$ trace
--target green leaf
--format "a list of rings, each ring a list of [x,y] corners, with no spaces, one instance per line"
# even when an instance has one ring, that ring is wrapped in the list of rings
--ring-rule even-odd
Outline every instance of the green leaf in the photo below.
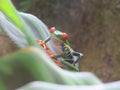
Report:
[[[10,0],[1,0],[0,7],[0,11],[4,14],[2,15],[6,18],[3,19],[5,19],[10,23],[16,26],[24,35],[27,42],[29,46],[36,46],[40,48],[41,48],[35,40],[35,38],[30,30],[30,29],[21,17],[18,13],[16,9],[14,7]],[[6,26],[0,25],[2,26],[2,30],[4,31],[5,27]],[[6,21],[3,22],[6,23]],[[9,31],[9,29],[6,30]],[[8,32],[7,34],[9,34]],[[15,30],[16,32],[16,29]]]
[[[0,0],[1,4],[0,2],[0,11],[2,11],[14,24],[22,30],[23,28],[23,24],[20,22],[22,22],[19,15],[18,14],[16,10],[11,2],[11,0]]]
[[[7,82],[11,80],[11,82],[7,85],[6,85],[8,88],[9,84],[11,84],[19,82],[21,82],[22,83],[18,83],[22,85],[24,82],[24,84],[32,81],[43,81],[52,83],[68,85],[93,85],[102,84],[100,80],[97,77],[90,73],[86,72],[80,72],[82,73],[76,72],[72,72],[64,70],[59,67],[50,59],[48,55],[44,52],[38,48],[32,48],[34,47],[30,48],[29,48],[21,50],[16,53],[10,55],[1,59],[0,58],[0,63],[4,65],[9,65],[9,66],[12,70],[14,74],[11,75],[7,74],[7,73],[1,76],[3,79],[4,80]],[[17,86],[17,84],[14,84],[14,86]],[[7,78],[4,77],[6,76]],[[25,78],[27,79],[24,79]]]
[[[32,82],[25,85],[20,88],[16,89],[19,90],[120,90],[120,86],[119,88],[120,84],[120,82],[115,82],[106,84],[94,85],[89,86],[85,85],[78,85],[80,86],[76,85],[77,86],[73,85],[66,85],[54,84],[45,82],[35,81],[37,82]]]

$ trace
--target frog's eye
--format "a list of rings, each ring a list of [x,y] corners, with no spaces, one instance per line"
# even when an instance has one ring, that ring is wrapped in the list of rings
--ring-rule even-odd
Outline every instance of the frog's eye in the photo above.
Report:
[[[50,33],[53,33],[55,31],[55,27],[51,27],[50,29]]]
[[[62,35],[62,39],[65,40],[68,38],[68,34],[64,33]]]

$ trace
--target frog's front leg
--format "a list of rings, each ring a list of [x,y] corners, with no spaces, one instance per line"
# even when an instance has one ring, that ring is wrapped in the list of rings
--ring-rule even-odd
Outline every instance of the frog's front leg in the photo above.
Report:
[[[51,39],[50,35],[49,37],[48,37],[43,41],[46,43],[51,40]]]

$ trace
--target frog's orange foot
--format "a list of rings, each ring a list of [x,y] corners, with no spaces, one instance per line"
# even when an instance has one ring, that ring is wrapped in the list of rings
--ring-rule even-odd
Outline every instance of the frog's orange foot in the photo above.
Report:
[[[62,67],[62,65],[60,61],[56,60],[53,61],[60,67]]]

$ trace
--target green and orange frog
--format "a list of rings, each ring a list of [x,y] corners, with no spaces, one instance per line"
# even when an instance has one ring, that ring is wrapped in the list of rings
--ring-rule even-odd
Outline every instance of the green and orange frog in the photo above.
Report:
[[[51,58],[52,58],[55,63],[60,67],[62,67],[62,65],[61,61],[65,61],[75,67],[76,67],[76,65],[80,60],[83,55],[84,54],[74,51],[70,46],[70,45],[68,41],[68,34],[67,34],[55,29],[55,27],[51,27],[50,29],[50,33],[51,33],[50,37],[44,41],[37,39],[37,42],[43,47],[46,52],[50,57]],[[46,44],[49,40],[50,41],[51,39],[53,43],[54,43],[59,54],[57,55],[54,54],[49,48]],[[62,57],[62,60],[57,59],[59,58]]]

